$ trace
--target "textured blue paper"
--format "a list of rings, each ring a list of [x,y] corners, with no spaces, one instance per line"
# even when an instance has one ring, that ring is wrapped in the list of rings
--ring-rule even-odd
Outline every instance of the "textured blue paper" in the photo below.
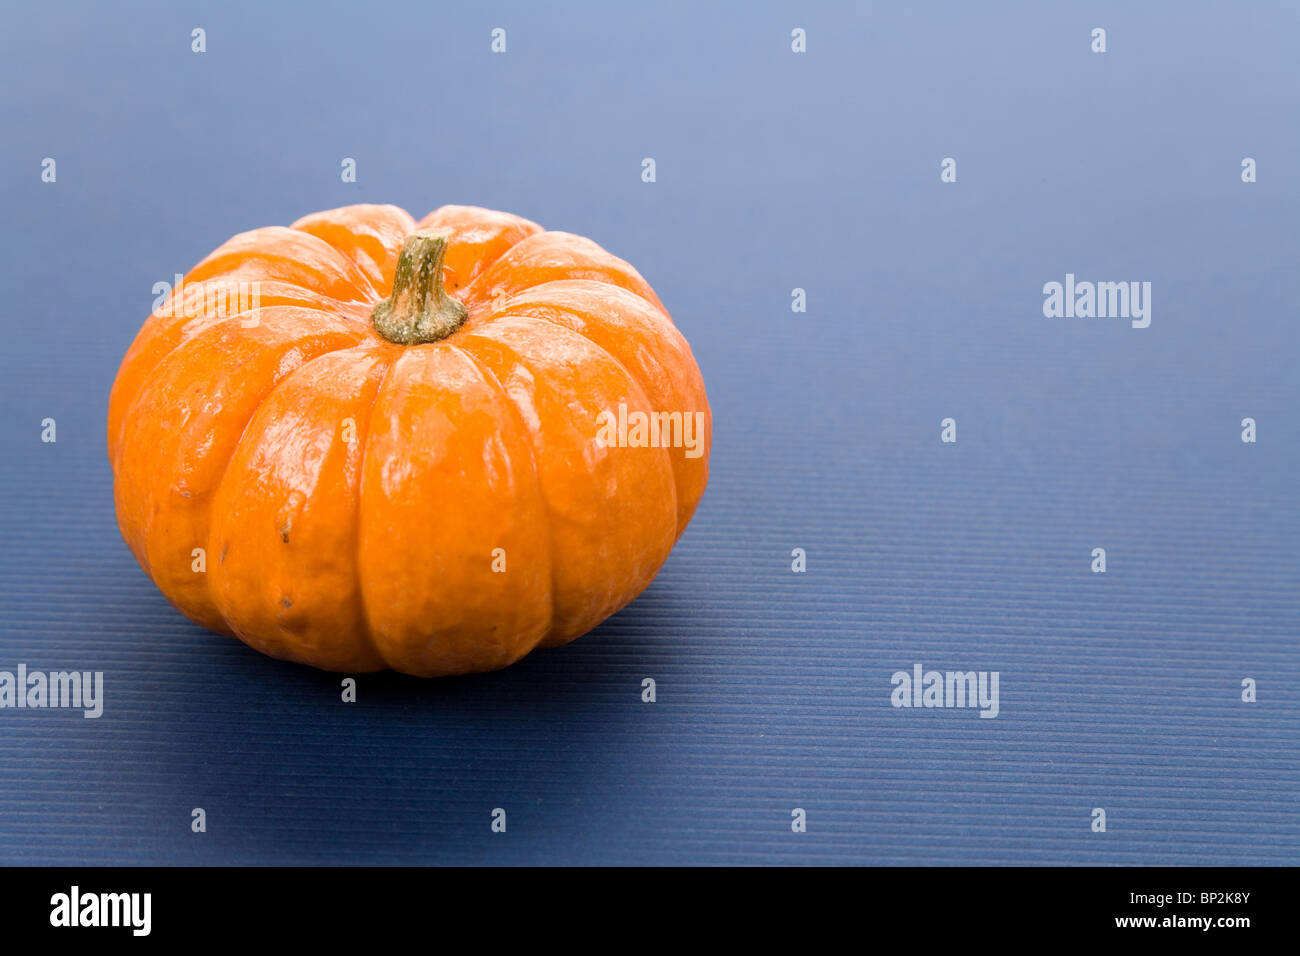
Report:
[[[1293,4],[889,5],[322,4],[249,4],[24,4],[8,11],[0,54],[5,303],[0,410],[0,668],[103,670],[105,713],[0,710],[0,861],[11,863],[825,863],[1244,864],[1300,862],[1298,647],[1300,184],[1300,18]],[[492,675],[434,682],[363,676],[356,705],[339,702],[339,677],[268,659],[184,621],[139,570],[117,532],[103,434],[108,387],[161,282],[184,270],[233,233],[351,202],[396,202],[418,216],[448,201],[505,209],[594,239],[644,272],[694,346],[716,418],[711,485],[694,522],[646,595],[583,640]],[[890,675],[918,664],[1001,673],[1000,715],[890,707]],[[1152,282],[1152,324],[1043,318],[1041,287],[1065,277]],[[1089,572],[1092,548],[1107,548],[1107,574]],[[958,420],[958,443],[939,442],[942,418]],[[492,28],[507,29],[508,53],[489,52]],[[958,160],[958,182],[938,181],[943,157]],[[1108,30],[1108,53],[1090,52],[1092,28]],[[358,183],[340,182],[342,158],[357,159]],[[508,810],[508,833],[489,831],[494,807]],[[807,29],[807,54],[790,52],[792,28]],[[1258,443],[1241,443],[1242,418],[1258,421]],[[40,182],[42,158],[57,159],[57,183]],[[791,573],[791,549],[807,549],[807,573]],[[1240,181],[1244,156],[1257,159],[1258,183]],[[192,808],[207,810],[207,833],[190,832]],[[1258,681],[1258,703],[1241,702],[1242,679]],[[790,311],[793,288],[807,290],[807,314]],[[657,160],[657,183],[641,182],[642,158]],[[208,52],[191,53],[190,30],[202,26]],[[640,701],[644,677],[657,680],[657,703]],[[790,831],[794,807],[807,810],[807,833]],[[40,442],[45,417],[57,420],[57,443]],[[1096,807],[1107,810],[1107,833],[1089,827]]]

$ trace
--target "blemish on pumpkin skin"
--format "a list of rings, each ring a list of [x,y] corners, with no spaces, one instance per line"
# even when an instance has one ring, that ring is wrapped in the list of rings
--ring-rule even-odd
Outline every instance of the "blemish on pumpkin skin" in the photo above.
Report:
[[[285,597],[281,601],[282,605],[286,608],[291,608],[293,605],[292,599]]]
[[[224,542],[222,547],[219,558],[219,564],[223,563],[227,553],[228,549],[228,542]]]
[[[301,504],[291,500],[288,506],[282,510],[280,516],[284,522],[277,529],[284,543],[289,543],[294,517],[294,513],[293,509],[295,504]],[[299,497],[298,493],[294,495]]]

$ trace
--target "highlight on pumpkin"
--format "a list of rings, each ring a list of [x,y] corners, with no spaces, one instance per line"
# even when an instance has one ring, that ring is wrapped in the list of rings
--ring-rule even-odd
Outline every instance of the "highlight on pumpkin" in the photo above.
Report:
[[[345,673],[391,669],[418,676],[459,674],[503,668],[534,650],[565,644],[592,630],[648,588],[694,514],[707,484],[712,418],[694,355],[655,292],[634,267],[585,237],[549,230],[519,216],[469,206],[443,206],[418,221],[395,205],[357,205],[310,214],[291,225],[257,228],[233,237],[164,291],[122,362],[109,401],[108,442],[119,527],[141,566],[176,609],[206,629],[234,637],[266,655]]]

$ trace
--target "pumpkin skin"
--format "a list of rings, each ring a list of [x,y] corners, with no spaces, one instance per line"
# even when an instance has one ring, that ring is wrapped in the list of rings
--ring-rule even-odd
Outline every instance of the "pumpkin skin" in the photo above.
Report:
[[[692,352],[653,291],[633,267],[586,239],[498,211],[445,205],[418,222],[395,205],[355,205],[236,235],[193,268],[169,302],[148,318],[123,360],[110,397],[107,435],[119,527],[143,569],[178,610],[207,629],[235,636],[268,655],[345,673],[391,669],[423,677],[501,669],[535,648],[564,644],[590,630],[647,588],[688,523],[707,484],[712,415]],[[681,412],[704,426],[694,458],[685,447],[618,447],[597,441],[599,416],[624,406],[631,412]],[[413,316],[412,293],[394,294],[395,276],[416,284],[426,272],[438,274],[416,290],[442,310],[417,314],[449,317],[439,340],[399,344],[380,333],[377,306],[391,296],[393,315]],[[234,283],[255,283],[260,301],[241,312],[222,303]]]

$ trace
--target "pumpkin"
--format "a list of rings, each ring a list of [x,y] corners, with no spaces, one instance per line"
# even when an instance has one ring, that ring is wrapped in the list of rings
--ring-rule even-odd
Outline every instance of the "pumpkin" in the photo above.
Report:
[[[207,629],[232,635],[265,654],[343,673],[392,669],[421,677],[501,669],[538,647],[561,645],[589,631],[646,589],[688,523],[706,487],[712,418],[693,352],[639,272],[586,238],[544,228],[515,215],[467,206],[443,206],[419,221],[392,205],[354,205],[237,235],[200,262],[145,322],[121,364],[109,402],[107,441],[120,531],[143,569],[178,610]]]

